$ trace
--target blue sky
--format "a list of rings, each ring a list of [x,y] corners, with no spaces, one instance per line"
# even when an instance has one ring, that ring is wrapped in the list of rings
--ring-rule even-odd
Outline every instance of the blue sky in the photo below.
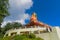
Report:
[[[10,6],[9,10],[10,16],[6,17],[3,22],[2,24],[4,25],[8,22],[19,22],[23,24],[25,24],[29,22],[29,19],[32,13],[35,12],[36,12],[37,16],[39,21],[43,21],[42,22],[52,26],[60,26],[60,1],[58,0],[9,0]]]
[[[26,12],[30,13],[35,12],[37,13],[38,19],[38,20],[50,25],[55,26],[60,26],[60,1],[58,0],[33,0],[34,3],[32,7],[28,10]]]

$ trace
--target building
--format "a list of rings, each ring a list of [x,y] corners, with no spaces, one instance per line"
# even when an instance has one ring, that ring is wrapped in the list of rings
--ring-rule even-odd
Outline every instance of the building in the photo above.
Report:
[[[60,28],[58,27],[52,27],[48,25],[38,21],[37,18],[36,14],[34,13],[33,13],[30,19],[30,22],[27,24],[23,26],[25,27],[20,27],[22,28],[8,30],[4,36],[4,37],[7,36],[12,36],[16,35],[27,34],[33,33],[37,36],[35,37],[40,37],[44,39],[45,40],[59,40],[60,36],[59,32],[60,34]]]

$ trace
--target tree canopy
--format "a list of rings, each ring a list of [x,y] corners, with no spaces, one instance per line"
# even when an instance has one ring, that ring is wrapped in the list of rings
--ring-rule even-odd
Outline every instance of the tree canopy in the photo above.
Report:
[[[10,15],[9,14],[8,10],[9,6],[9,0],[0,0],[0,37],[3,35],[2,32],[1,24],[6,16]]]
[[[6,32],[7,31],[11,29],[13,29],[17,28],[22,27],[22,24],[17,22],[11,22],[13,23],[8,23],[2,28],[1,29],[0,33],[1,35],[0,36],[3,36]]]
[[[8,9],[9,5],[9,1],[8,3],[9,0],[0,0],[0,25],[1,27],[1,23],[2,23],[4,18],[9,15]]]
[[[13,22],[11,23],[7,23],[4,27],[4,29],[3,27],[1,31],[5,34],[5,32],[9,30],[10,29],[12,29],[22,27],[22,24],[17,22]]]

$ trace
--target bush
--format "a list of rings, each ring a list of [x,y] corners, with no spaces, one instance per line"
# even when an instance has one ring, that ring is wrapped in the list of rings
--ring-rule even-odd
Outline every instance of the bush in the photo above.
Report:
[[[43,39],[38,37],[37,39],[36,36],[33,34],[24,34],[22,35],[18,35],[14,36],[14,38],[12,39],[17,40],[43,40]]]
[[[22,34],[24,35],[19,35],[8,37],[0,38],[0,40],[43,40],[43,39],[39,37],[37,39],[36,36],[33,34]]]
[[[15,35],[13,39],[16,40],[22,40],[26,38],[26,36],[18,35],[16,35],[16,37]]]
[[[35,35],[31,33],[29,36],[29,38],[36,38],[36,36]]]
[[[11,40],[11,37],[4,37],[3,40]]]

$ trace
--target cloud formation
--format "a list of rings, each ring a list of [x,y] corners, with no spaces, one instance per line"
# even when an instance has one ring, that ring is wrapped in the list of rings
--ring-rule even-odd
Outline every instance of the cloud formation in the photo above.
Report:
[[[32,7],[33,3],[33,1],[31,0],[9,0],[10,6],[9,10],[10,14],[11,15],[5,18],[3,24],[2,22],[2,26],[6,25],[6,23],[11,22],[19,22],[23,24],[25,24],[25,20],[29,18],[29,14],[24,12],[26,12],[26,9],[30,9]]]

